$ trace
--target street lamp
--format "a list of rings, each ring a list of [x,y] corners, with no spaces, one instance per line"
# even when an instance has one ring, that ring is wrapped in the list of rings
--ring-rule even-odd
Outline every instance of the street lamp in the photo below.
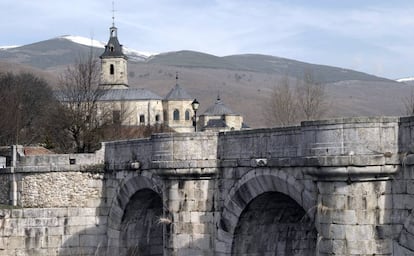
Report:
[[[192,108],[194,112],[193,123],[195,133],[197,130],[197,122],[196,124],[197,118],[197,114],[196,114],[200,104],[197,100],[198,99],[194,99],[192,103],[191,104]]]

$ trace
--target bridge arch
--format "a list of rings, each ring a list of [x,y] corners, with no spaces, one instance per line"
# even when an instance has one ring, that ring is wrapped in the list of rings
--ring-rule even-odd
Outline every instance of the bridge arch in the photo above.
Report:
[[[218,250],[230,255],[242,255],[248,253],[255,255],[259,255],[272,252],[275,255],[284,255],[280,250],[288,250],[287,245],[276,246],[284,241],[291,240],[292,235],[298,235],[291,232],[301,231],[299,239],[312,241],[305,241],[311,246],[310,251],[315,250],[317,232],[314,223],[317,199],[316,193],[308,190],[301,181],[297,179],[283,170],[258,168],[250,171],[241,177],[233,186],[230,190],[224,204],[219,225],[218,240]],[[280,230],[274,230],[271,238],[267,234],[261,241],[267,241],[260,244],[260,237],[268,231],[264,232],[259,226],[266,229],[272,226],[278,228],[283,225],[285,226],[284,235],[280,236],[274,232],[280,232]],[[247,249],[251,243],[253,250]],[[270,242],[269,239],[274,239],[279,240]],[[286,225],[285,224],[297,223],[292,225]],[[250,228],[245,226],[250,224]],[[297,245],[301,241],[296,241]],[[287,255],[296,255],[292,253]],[[272,242],[275,246],[270,245]]]
[[[163,255],[163,227],[159,221],[164,211],[162,195],[162,183],[151,177],[139,176],[135,176],[124,182],[113,199],[108,218],[108,255]]]

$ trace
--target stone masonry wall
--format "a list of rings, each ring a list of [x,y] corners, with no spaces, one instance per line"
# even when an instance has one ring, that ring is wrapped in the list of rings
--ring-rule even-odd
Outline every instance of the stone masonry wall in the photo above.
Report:
[[[21,190],[20,194],[21,206],[30,208],[35,207],[44,207],[48,208],[55,207],[79,207],[98,206],[102,197],[103,189],[103,173],[75,172],[51,172],[47,173],[23,174],[19,183]]]
[[[28,157],[21,155],[17,166],[12,173],[10,168],[1,169],[0,178],[2,193],[9,195],[5,188],[9,188],[11,177],[15,175],[17,182],[17,206],[7,206],[3,205],[0,209],[0,255],[87,255],[102,254],[100,251],[106,242],[108,206],[104,204],[107,196],[113,197],[107,190],[105,184],[113,184],[104,177],[103,166],[103,152],[101,151],[95,154],[34,156]]]
[[[387,236],[392,239],[393,255],[410,255],[414,254],[414,172],[414,155],[409,155],[404,157],[403,161],[404,163],[399,173],[393,177],[390,188],[389,194],[384,196],[381,208],[380,224],[377,228],[381,238]]]
[[[95,208],[90,208],[84,207],[82,208],[38,208],[6,209],[0,210],[0,255],[8,256],[13,255],[78,255],[93,255],[99,251],[98,244],[105,244],[106,234],[105,219],[99,216]]]

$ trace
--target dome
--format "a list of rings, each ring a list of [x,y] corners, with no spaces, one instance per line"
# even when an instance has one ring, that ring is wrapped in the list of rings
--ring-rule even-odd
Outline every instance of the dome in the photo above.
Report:
[[[214,116],[229,115],[237,115],[223,103],[220,98],[217,98],[217,99],[214,105],[210,106],[203,114],[204,115]]]
[[[165,98],[165,100],[193,100],[193,97],[187,93],[188,92],[184,89],[177,83],[173,89],[169,92]]]

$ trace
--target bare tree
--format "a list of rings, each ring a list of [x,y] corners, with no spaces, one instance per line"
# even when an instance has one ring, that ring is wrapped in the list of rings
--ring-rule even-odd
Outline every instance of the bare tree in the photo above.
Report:
[[[321,118],[327,110],[327,96],[324,84],[316,81],[312,73],[308,71],[304,73],[304,77],[303,82],[300,82],[296,87],[296,96],[301,115],[303,120],[313,120]]]
[[[67,123],[67,129],[74,144],[76,152],[92,152],[96,150],[99,144],[102,127],[113,120],[110,111],[98,106],[99,99],[103,95],[104,91],[99,88],[99,75],[100,73],[98,60],[91,53],[85,58],[80,57],[74,65],[68,67],[60,78],[61,89],[59,93],[59,97],[65,108]]]
[[[411,88],[410,94],[403,98],[403,102],[405,109],[405,114],[408,116],[413,116],[414,114],[414,90],[412,89]]]
[[[279,84],[274,87],[269,101],[266,104],[268,109],[265,111],[267,120],[269,121],[269,125],[279,125],[283,126],[292,125],[298,122],[298,105],[295,93],[292,89],[290,85],[289,79],[286,75]]]
[[[311,72],[305,72],[303,81],[298,81],[295,86],[291,86],[291,82],[287,76],[282,79],[279,84],[273,88],[269,101],[267,102],[265,111],[266,117],[270,125],[284,126],[297,124],[303,120],[313,120],[322,117],[327,110],[328,104],[327,93],[326,95],[325,85],[316,81]]]

